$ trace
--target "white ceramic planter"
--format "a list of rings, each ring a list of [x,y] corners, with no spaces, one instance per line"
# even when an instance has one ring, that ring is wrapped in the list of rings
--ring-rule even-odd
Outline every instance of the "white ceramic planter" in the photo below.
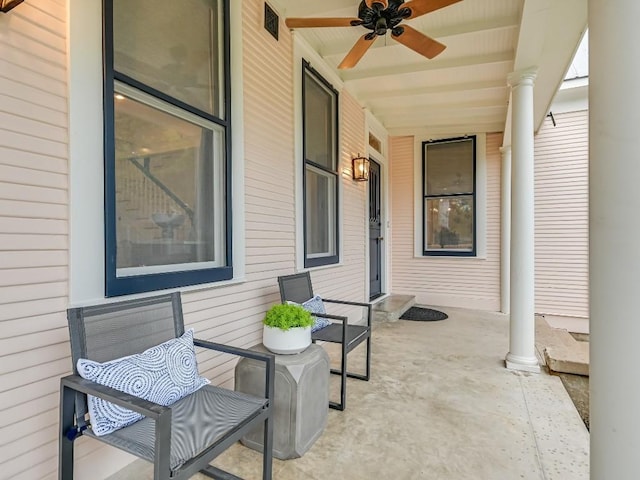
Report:
[[[272,352],[278,354],[296,354],[305,350],[311,343],[311,327],[295,327],[285,331],[278,328],[263,325],[263,343],[266,348]]]

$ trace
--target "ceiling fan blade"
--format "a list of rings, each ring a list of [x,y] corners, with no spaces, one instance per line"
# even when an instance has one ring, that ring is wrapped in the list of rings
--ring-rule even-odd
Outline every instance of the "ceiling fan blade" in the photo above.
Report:
[[[462,0],[412,0],[402,5],[402,8],[409,8],[411,11],[411,15],[406,18],[412,19],[439,9],[443,8],[461,1]]]
[[[362,22],[359,18],[286,18],[285,23],[288,28],[299,28],[322,27],[347,27],[352,26],[352,22],[357,22],[358,25]]]
[[[342,61],[338,67],[338,69],[348,69],[354,67],[364,55],[367,51],[373,44],[377,37],[377,36],[369,40],[366,37],[370,34],[365,34],[357,41],[349,52]]]
[[[420,54],[430,59],[431,59],[440,54],[446,47],[445,45],[429,37],[409,26],[403,23],[404,31],[402,34],[397,36],[392,34],[392,38]]]
[[[380,3],[384,6],[381,8],[386,9],[388,6],[388,0],[365,0],[367,7],[372,8],[374,3]]]

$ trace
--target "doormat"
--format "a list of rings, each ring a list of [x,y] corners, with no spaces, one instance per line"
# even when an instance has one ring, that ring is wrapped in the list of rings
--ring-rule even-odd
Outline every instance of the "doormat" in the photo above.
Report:
[[[419,307],[412,307],[404,313],[400,318],[404,320],[421,321],[438,321],[443,320],[448,318],[448,315],[443,312],[431,309]]]

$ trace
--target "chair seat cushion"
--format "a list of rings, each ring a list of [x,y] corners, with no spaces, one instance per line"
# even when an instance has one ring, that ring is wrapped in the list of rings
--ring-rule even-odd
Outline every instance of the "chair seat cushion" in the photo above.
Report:
[[[167,406],[208,384],[209,380],[199,375],[193,342],[193,329],[189,329],[181,336],[158,345],[140,353],[102,363],[80,358],[77,363],[78,373],[84,378],[158,404]],[[96,436],[106,435],[142,419],[142,415],[93,396],[88,396],[88,404],[91,424],[93,432]]]
[[[208,385],[170,406],[172,411],[171,428],[171,445],[170,464],[172,471],[179,469],[182,465],[199,454],[243,421],[258,414],[267,403],[266,399],[260,398],[214,386]],[[147,417],[142,420],[101,438],[101,440],[152,462],[154,461],[155,422]]]

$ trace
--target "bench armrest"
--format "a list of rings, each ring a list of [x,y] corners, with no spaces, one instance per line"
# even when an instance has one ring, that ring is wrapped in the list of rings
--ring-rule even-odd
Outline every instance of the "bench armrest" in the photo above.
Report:
[[[78,375],[71,375],[61,378],[61,386],[66,387],[77,392],[95,396],[115,404],[121,407],[129,409],[148,417],[156,420],[162,415],[170,412],[170,408],[155,403],[98,383],[83,378]]]
[[[265,399],[272,400],[274,396],[275,355],[268,353],[264,353],[217,343],[199,339],[194,339],[194,345],[198,347],[204,348],[251,359],[264,362],[265,364]]]

